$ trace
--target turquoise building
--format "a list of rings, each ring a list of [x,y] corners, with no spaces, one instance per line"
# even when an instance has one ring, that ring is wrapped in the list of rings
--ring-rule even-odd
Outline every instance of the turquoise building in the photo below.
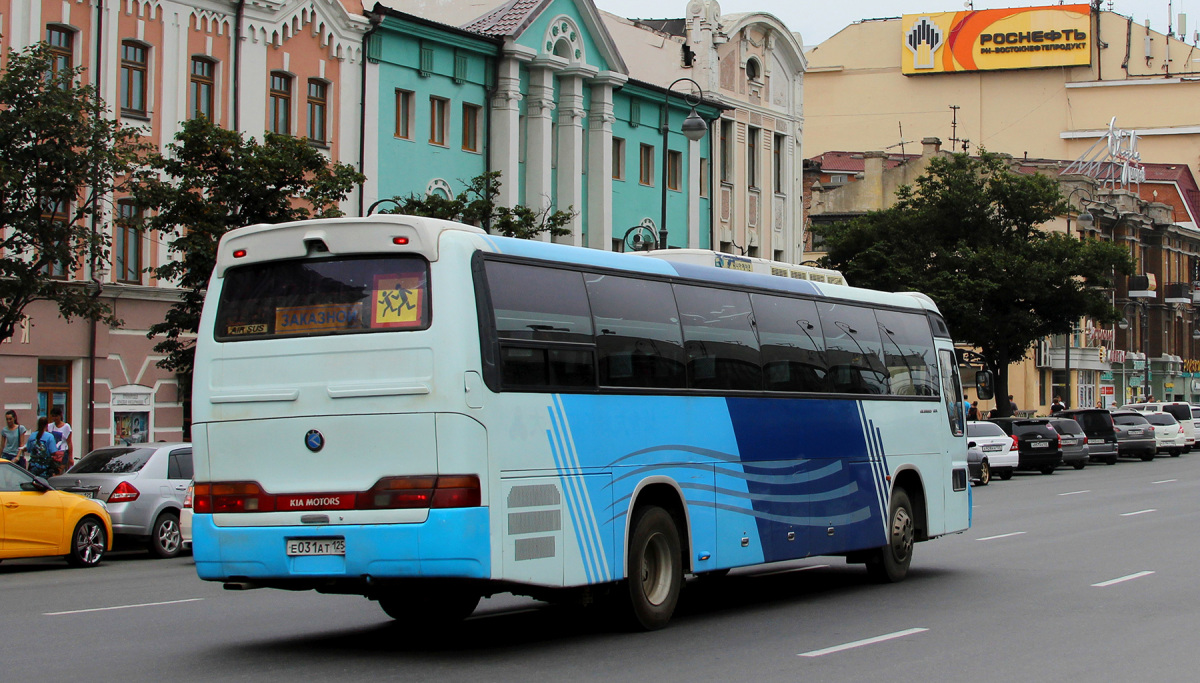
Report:
[[[671,247],[712,248],[711,177],[712,123],[726,106],[691,95],[691,85],[683,83],[673,90],[634,80],[595,6],[588,0],[513,0],[476,18],[464,17],[457,27],[377,3],[371,13],[374,26],[367,39],[367,112],[376,112],[377,124],[364,130],[365,201],[424,193],[457,194],[470,179],[490,170],[502,172],[500,204],[574,211],[571,232],[556,241],[600,249],[617,250],[632,227],[643,226],[657,234],[662,223],[663,188],[666,184],[668,243]],[[711,126],[709,134],[694,143],[682,134],[682,122],[693,109]],[[667,124],[667,154],[663,155],[663,121]]]

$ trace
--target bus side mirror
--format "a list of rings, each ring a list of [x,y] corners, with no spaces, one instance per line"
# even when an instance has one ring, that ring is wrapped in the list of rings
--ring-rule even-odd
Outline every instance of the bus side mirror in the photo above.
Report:
[[[979,400],[991,400],[994,396],[994,391],[993,376],[991,372],[986,370],[981,370],[976,372],[975,377],[975,387]]]

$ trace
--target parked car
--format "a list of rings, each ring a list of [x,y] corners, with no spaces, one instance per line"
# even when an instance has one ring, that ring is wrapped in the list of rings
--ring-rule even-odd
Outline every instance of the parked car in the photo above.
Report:
[[[182,545],[185,550],[190,550],[192,545],[193,498],[194,494],[194,482],[190,482],[188,486],[180,513],[180,527],[181,541]]]
[[[36,557],[62,555],[72,566],[87,567],[96,566],[111,547],[113,533],[111,519],[103,503],[54,489],[47,481],[6,460],[0,459],[0,559]]]
[[[1184,427],[1171,414],[1164,412],[1142,413],[1152,427],[1156,443],[1156,452],[1161,453],[1168,453],[1173,457],[1177,457],[1185,450],[1186,440]]]
[[[1060,436],[1060,442],[1063,453],[1063,464],[1071,465],[1078,470],[1084,468],[1089,461],[1089,454],[1088,437],[1075,419],[1061,417],[1061,413],[1050,418],[1050,424]]]
[[[1088,453],[1090,462],[1104,462],[1110,465],[1115,464],[1119,455],[1118,442],[1113,420],[1110,412],[1105,409],[1090,408],[1066,410],[1058,413],[1054,417],[1071,419],[1077,422],[1087,436]]]
[[[1196,438],[1195,424],[1192,413],[1192,405],[1181,402],[1151,402],[1130,404],[1122,407],[1122,410],[1133,410],[1144,413],[1155,412],[1165,412],[1170,414],[1174,417],[1183,425],[1185,434],[1185,443],[1184,452],[1189,452],[1195,444]]]
[[[1062,463],[1062,451],[1059,435],[1050,424],[1049,418],[1008,418],[993,418],[989,421],[998,425],[1008,434],[1017,438],[1019,457],[1018,470],[1037,470],[1047,475],[1053,474],[1058,465]]]
[[[981,449],[973,441],[968,444],[967,456],[968,470],[969,476],[973,484],[979,486],[987,486],[991,479],[991,472],[987,461]]]
[[[1004,480],[1012,479],[1014,469],[1019,465],[1019,447],[1016,439],[1008,434],[997,424],[986,421],[969,421],[967,425],[968,446],[977,445],[981,456],[981,470],[985,464],[990,476],[997,476]]]
[[[87,497],[105,501],[112,519],[113,532],[119,537],[125,537],[146,544],[153,555],[163,558],[176,557],[182,550],[180,527],[180,513],[187,488],[193,476],[191,443],[146,443],[96,449],[83,457],[67,472],[51,479],[50,483],[62,490],[74,492]]]
[[[1155,441],[1152,426],[1140,412],[1129,410],[1112,411],[1112,416],[1117,437],[1119,455],[1124,456],[1139,457],[1144,461],[1154,460],[1157,447]]]

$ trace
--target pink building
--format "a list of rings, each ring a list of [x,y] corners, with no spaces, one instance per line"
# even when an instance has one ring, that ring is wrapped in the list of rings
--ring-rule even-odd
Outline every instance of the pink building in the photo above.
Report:
[[[110,0],[104,3],[75,0],[0,0],[0,52],[19,50],[44,39],[70,64],[85,67],[84,82],[95,83],[112,111],[125,124],[146,129],[148,138],[161,147],[172,141],[182,121],[204,113],[222,126],[259,138],[268,130],[306,137],[332,159],[359,166],[364,42],[370,27],[360,0],[277,0],[265,3],[242,0]],[[72,446],[76,453],[126,440],[176,440],[188,437],[182,396],[175,375],[158,368],[148,328],[161,320],[177,294],[173,287],[145,272],[169,258],[164,237],[115,227],[112,214],[130,209],[119,196],[110,197],[103,226],[112,241],[112,258],[91,273],[83,262],[65,276],[89,284],[95,275],[103,284],[102,295],[125,323],[117,330],[83,320],[63,321],[52,303],[40,302],[27,309],[27,321],[13,338],[0,345],[0,404],[15,411],[29,428],[52,406],[60,406],[76,432]]]

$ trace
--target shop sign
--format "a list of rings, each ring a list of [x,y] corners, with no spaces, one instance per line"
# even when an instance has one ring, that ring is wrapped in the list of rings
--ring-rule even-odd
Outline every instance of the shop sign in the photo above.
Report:
[[[1139,371],[1144,370],[1145,366],[1145,360],[1133,360],[1133,369]]]
[[[1142,378],[1137,376],[1129,378],[1128,385],[1134,387],[1138,387],[1142,386],[1143,382]]]
[[[1163,385],[1165,389],[1173,389],[1175,385],[1174,384],[1173,382],[1167,382]]]
[[[903,15],[902,21],[902,72],[907,75],[956,72],[1019,69],[1090,65],[1092,39],[1090,33],[1090,7],[1087,3],[1046,7],[1030,7]]]
[[[1101,381],[1111,382],[1113,379],[1113,374],[1110,372],[1102,372],[1100,376]]]

